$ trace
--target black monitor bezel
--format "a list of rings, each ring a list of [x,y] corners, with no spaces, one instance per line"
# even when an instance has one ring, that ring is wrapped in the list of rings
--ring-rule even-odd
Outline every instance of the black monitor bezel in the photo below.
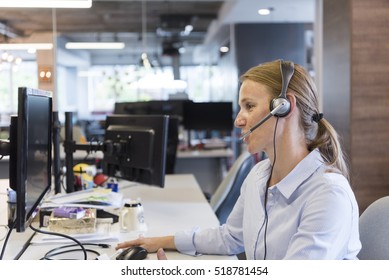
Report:
[[[134,181],[139,183],[163,188],[165,180],[166,157],[169,116],[165,115],[133,115],[116,114],[107,116],[105,124],[106,132],[104,142],[106,146],[104,149],[103,168],[103,173],[109,176],[130,181]],[[135,160],[131,166],[126,166],[133,171],[140,172],[137,177],[133,177],[125,175],[118,175],[116,172],[123,169],[125,165],[121,165],[122,159],[108,153],[106,149],[112,149],[112,142],[117,137],[111,137],[112,129],[115,125],[117,133],[133,134],[129,147],[138,155],[132,155],[133,158],[139,158],[139,153],[145,153],[145,158],[149,158],[150,166],[145,166],[144,162],[140,163]],[[135,135],[153,134],[153,138],[152,143],[152,147],[144,147],[145,142],[140,142]]]
[[[27,87],[20,87],[18,90],[18,102],[16,150],[16,160],[13,161],[16,168],[16,178],[14,181],[17,186],[11,186],[16,192],[16,220],[13,222],[17,232],[24,232],[26,228],[30,225],[33,219],[39,210],[39,206],[46,195],[50,192],[51,188],[52,140],[52,97],[51,92]],[[47,113],[47,122],[40,124],[43,125],[47,125],[47,168],[46,166],[47,181],[43,187],[38,190],[39,194],[38,196],[34,196],[32,203],[27,201],[31,198],[27,197],[33,190],[28,190],[28,165],[27,165],[29,153],[28,153],[30,137],[29,130],[32,121],[29,116],[32,114],[43,114]],[[47,112],[40,111],[38,112],[33,112],[31,105],[32,99],[36,100],[38,98],[47,104]]]

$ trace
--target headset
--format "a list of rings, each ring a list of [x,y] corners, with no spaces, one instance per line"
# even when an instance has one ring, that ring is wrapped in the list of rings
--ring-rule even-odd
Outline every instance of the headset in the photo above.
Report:
[[[285,117],[290,111],[290,101],[287,99],[286,94],[289,84],[290,81],[294,73],[294,63],[291,61],[283,61],[281,58],[280,63],[280,69],[282,80],[282,86],[280,95],[276,98],[271,101],[270,106],[270,111],[272,111],[280,105],[280,104],[284,103],[284,106],[281,107],[278,111],[279,112],[274,113],[274,116],[281,117]]]
[[[280,69],[282,80],[282,86],[280,95],[276,98],[271,101],[270,106],[270,113],[249,131],[250,133],[268,119],[272,116],[276,116],[277,120],[274,132],[274,139],[273,143],[274,147],[274,159],[271,168],[270,175],[267,181],[266,186],[264,201],[264,205],[265,217],[261,227],[258,232],[254,250],[254,259],[256,259],[255,256],[256,247],[258,243],[258,239],[261,231],[264,227],[264,255],[263,259],[266,260],[267,252],[267,247],[266,240],[268,221],[267,204],[269,184],[270,180],[276,160],[275,136],[279,117],[284,117],[289,114],[291,108],[290,101],[287,99],[286,94],[290,81],[294,73],[294,63],[290,61],[285,62],[281,58],[280,63]]]
[[[286,62],[280,59],[280,69],[282,81],[282,86],[280,94],[277,98],[273,99],[270,103],[270,113],[249,129],[245,134],[241,135],[240,140],[242,140],[252,133],[256,129],[273,116],[280,117],[284,117],[289,114],[291,108],[290,101],[287,99],[286,94],[290,81],[294,73],[294,63],[290,61]]]

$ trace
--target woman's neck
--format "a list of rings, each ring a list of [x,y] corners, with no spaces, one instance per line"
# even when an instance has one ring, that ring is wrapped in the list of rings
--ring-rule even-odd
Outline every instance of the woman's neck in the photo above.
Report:
[[[274,164],[271,178],[270,179],[269,186],[275,185],[288,175],[297,165],[301,161],[309,154],[309,152],[306,144],[304,143],[292,141],[292,142],[287,141],[286,140],[287,144],[281,139],[279,140],[285,143],[281,143],[277,144],[276,155],[272,152],[269,158],[272,164]],[[295,143],[292,145],[288,145],[287,143]]]

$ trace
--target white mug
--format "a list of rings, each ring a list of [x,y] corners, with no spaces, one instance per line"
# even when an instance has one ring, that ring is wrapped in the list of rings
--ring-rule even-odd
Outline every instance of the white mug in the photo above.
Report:
[[[145,228],[144,213],[142,204],[138,201],[130,201],[125,203],[120,212],[120,228],[121,232],[126,232],[144,230]]]

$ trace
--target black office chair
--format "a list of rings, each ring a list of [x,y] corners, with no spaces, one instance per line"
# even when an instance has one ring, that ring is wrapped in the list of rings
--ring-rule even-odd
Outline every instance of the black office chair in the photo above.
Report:
[[[212,196],[210,200],[211,207],[212,207],[221,224],[225,223],[238,198],[240,194],[240,189],[243,182],[246,177],[256,162],[255,157],[245,150],[236,160],[231,167],[225,177],[217,188],[215,192]]]

